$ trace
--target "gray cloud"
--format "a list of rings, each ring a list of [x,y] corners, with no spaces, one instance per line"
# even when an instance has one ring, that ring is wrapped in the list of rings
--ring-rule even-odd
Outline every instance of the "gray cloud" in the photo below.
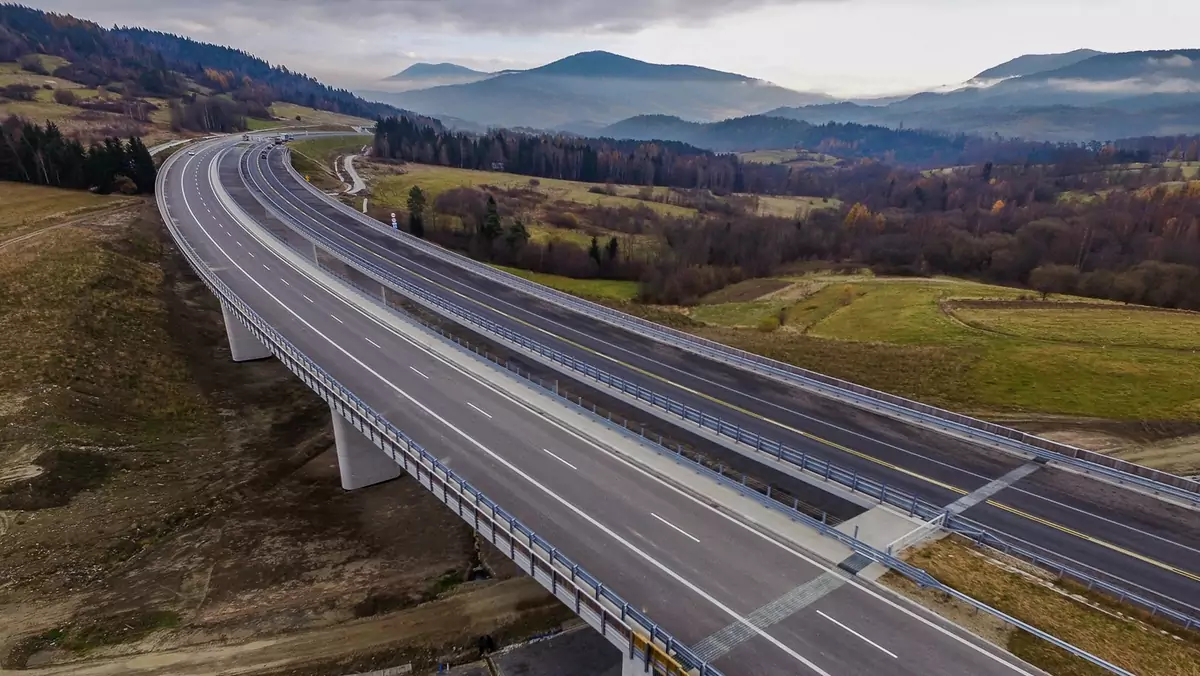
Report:
[[[66,12],[105,23],[154,24],[172,23],[199,31],[222,28],[235,21],[285,26],[297,20],[326,23],[344,29],[379,30],[397,22],[414,22],[427,27],[442,27],[465,33],[541,34],[545,33],[586,31],[627,33],[662,24],[691,25],[704,24],[722,16],[750,11],[761,7],[837,0],[670,0],[433,0],[255,0],[251,2],[179,0],[54,0],[32,3],[44,9]]]

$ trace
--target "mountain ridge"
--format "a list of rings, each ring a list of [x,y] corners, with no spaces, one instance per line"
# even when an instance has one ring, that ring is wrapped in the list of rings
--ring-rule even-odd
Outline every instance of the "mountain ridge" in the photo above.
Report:
[[[450,62],[431,63],[423,62],[416,62],[403,70],[384,79],[385,81],[398,80],[416,80],[449,77],[468,77],[477,76],[481,77],[493,75],[493,73],[473,69]]]
[[[590,133],[606,125],[639,114],[668,114],[709,121],[763,112],[780,106],[833,102],[834,98],[823,94],[799,92],[743,75],[683,64],[655,64],[603,51],[577,53],[529,70],[501,73],[467,83],[451,83],[400,92],[372,91],[372,97],[424,114],[468,120],[481,126],[526,127],[582,133]]]

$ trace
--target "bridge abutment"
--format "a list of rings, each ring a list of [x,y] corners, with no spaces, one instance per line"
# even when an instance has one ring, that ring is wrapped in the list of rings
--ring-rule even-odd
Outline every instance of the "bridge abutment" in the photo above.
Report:
[[[272,356],[270,350],[251,333],[237,318],[235,314],[225,303],[221,303],[223,317],[233,361],[242,362],[264,359]]]
[[[331,408],[337,459],[343,490],[353,490],[395,479],[402,474],[401,468],[369,439],[335,410]]]

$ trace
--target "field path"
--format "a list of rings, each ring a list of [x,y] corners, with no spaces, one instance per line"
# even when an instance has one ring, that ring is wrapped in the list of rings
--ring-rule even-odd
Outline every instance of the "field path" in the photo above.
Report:
[[[111,214],[128,208],[133,205],[135,201],[131,200],[110,207],[94,210],[59,223],[48,225],[0,242],[0,251],[48,232],[60,228],[75,225],[83,221]]]

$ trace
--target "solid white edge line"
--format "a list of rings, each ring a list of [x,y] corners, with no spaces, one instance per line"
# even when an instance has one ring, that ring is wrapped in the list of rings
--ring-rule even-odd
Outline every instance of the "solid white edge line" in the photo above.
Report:
[[[491,420],[493,416],[477,406],[470,402],[466,402],[468,406],[469,406],[485,416]]]
[[[701,541],[692,535],[658,515],[652,512],[649,514],[659,521],[678,532],[698,543]]]
[[[430,379],[428,375],[425,374],[419,370],[414,367],[410,366],[409,368],[420,376],[425,379]]]
[[[574,470],[578,471],[577,467],[563,458],[554,453],[553,452],[543,448],[542,450],[546,453],[553,457]]]
[[[816,610],[818,614],[834,624],[895,659],[899,659],[897,655],[888,650],[856,631],[828,615],[820,610]]]
[[[335,342],[281,301],[249,274],[219,246],[195,216],[184,192],[183,197],[186,207],[205,235],[222,254],[258,288],[294,317],[352,361],[430,416],[491,457],[496,461],[580,518],[587,522],[678,583],[745,626],[794,659],[821,676],[832,676],[819,667],[777,639],[756,626],[740,614],[659,561],[552,490],[424,405]]]

